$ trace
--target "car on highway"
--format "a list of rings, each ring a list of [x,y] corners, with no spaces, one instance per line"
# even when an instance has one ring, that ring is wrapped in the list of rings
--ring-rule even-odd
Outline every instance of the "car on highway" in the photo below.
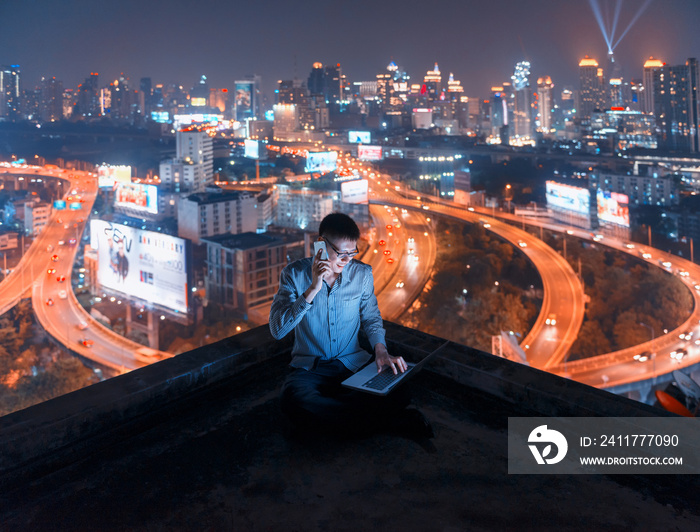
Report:
[[[60,290],[58,294],[59,298],[62,299],[66,299],[67,297],[67,292],[64,290]]]
[[[396,283],[395,287],[400,289],[404,287],[405,284],[404,281],[400,280]]]
[[[51,259],[53,262],[57,262],[59,258],[58,255],[54,254],[55,255],[52,255]]]
[[[633,359],[641,363],[646,362],[651,359],[651,353],[648,351],[644,351],[643,353],[634,355]]]
[[[56,273],[56,269],[54,268],[50,268],[46,270],[48,275],[52,275],[52,274]]]
[[[390,257],[386,259],[386,262],[389,264],[393,264],[395,262],[393,258]]]
[[[56,277],[56,281],[60,283],[61,283],[65,282],[66,278],[65,276],[61,275],[60,275]]]
[[[527,247],[527,243],[521,240],[518,241],[518,246],[522,248],[526,248]]]
[[[414,243],[415,240],[414,237],[409,237],[408,239],[408,243]]]
[[[150,364],[158,361],[163,359],[163,355],[158,351],[154,349],[146,347],[141,347],[134,352],[134,358],[142,362]]]
[[[52,298],[48,298],[46,301],[46,305],[49,306],[53,306],[54,304],[54,302]]]
[[[385,250],[384,249],[383,254],[388,256],[389,254],[390,256],[391,252],[390,250]]]
[[[550,313],[546,319],[545,321],[546,325],[555,326],[557,322],[557,315],[554,313]]]
[[[626,245],[625,243],[625,247],[628,249],[634,249],[635,247],[635,245],[631,243],[627,243]]]
[[[94,341],[90,339],[81,339],[80,338],[79,343],[85,347],[90,348],[94,345]]]
[[[84,330],[88,328],[88,324],[86,322],[82,321],[80,321],[77,326],[78,329],[80,330]]]
[[[674,360],[681,361],[688,353],[687,349],[677,349],[679,350],[675,350],[670,353],[670,358]]]
[[[378,245],[382,246],[385,245],[386,245],[386,241],[382,239],[378,241]]]
[[[694,333],[691,331],[687,331],[689,332],[682,333],[679,335],[679,339],[689,341],[691,340]]]
[[[76,238],[70,238],[69,241],[69,245],[75,245],[77,241]]]
[[[54,246],[52,245],[48,245],[46,249],[48,253],[49,252],[52,252],[54,248]]]
[[[58,243],[59,246],[63,246],[65,245],[65,241],[63,240],[59,240]]]

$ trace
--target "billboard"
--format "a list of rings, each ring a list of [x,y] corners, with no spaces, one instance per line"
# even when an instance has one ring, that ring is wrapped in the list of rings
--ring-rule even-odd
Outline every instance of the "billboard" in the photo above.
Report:
[[[98,179],[98,186],[102,188],[113,188],[115,183],[131,183],[131,166],[122,166],[102,165],[97,167]]]
[[[551,181],[546,181],[546,199],[548,207],[563,209],[586,215],[590,215],[590,190],[571,186]]]
[[[349,131],[348,133],[349,139],[349,143],[356,143],[369,144],[371,141],[371,133],[368,131]]]
[[[369,188],[367,179],[361,179],[359,180],[345,181],[341,183],[341,198],[342,202],[353,204],[368,204],[368,196]]]
[[[618,193],[605,191],[598,189],[596,194],[597,198],[597,210],[599,221],[611,223],[626,227],[630,227],[629,212],[629,199],[627,195]]]
[[[236,115],[236,120],[243,121],[248,118],[253,118],[254,114],[254,100],[255,95],[254,88],[254,82],[250,81],[238,81],[235,83],[236,91],[235,97]]]
[[[188,289],[185,243],[184,239],[101,220],[91,220],[90,228],[91,246],[98,252],[98,283],[105,288],[179,312],[187,313]]]
[[[151,119],[156,122],[159,123],[167,123],[170,121],[169,112],[165,111],[152,111],[151,114]]]
[[[264,144],[257,140],[245,139],[244,144],[244,156],[248,158],[262,160],[267,159],[267,150]]]
[[[177,130],[179,130],[194,124],[207,124],[205,123],[216,125],[223,121],[223,114],[201,113],[189,113],[187,114],[176,114],[173,118],[173,127]]]
[[[375,146],[359,145],[358,148],[358,159],[365,161],[377,161],[382,160],[382,146]]]
[[[123,207],[147,213],[154,214],[158,214],[158,189],[155,185],[150,185],[131,183],[117,183],[115,191],[114,207]]]
[[[325,173],[333,171],[337,168],[337,152],[333,151],[328,152],[308,152],[305,171],[311,173]]]

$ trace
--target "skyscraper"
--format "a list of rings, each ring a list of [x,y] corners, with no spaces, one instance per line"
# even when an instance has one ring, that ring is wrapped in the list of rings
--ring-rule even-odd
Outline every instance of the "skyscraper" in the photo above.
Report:
[[[442,78],[437,62],[436,62],[432,71],[427,71],[424,80],[424,84],[421,91],[428,99],[428,101],[434,101],[439,99],[442,88],[441,82]]]
[[[63,86],[62,82],[54,77],[49,78],[42,78],[41,89],[41,117],[44,122],[51,122],[63,119]]]
[[[655,112],[654,97],[654,72],[666,65],[660,60],[650,57],[645,63],[643,67],[643,81],[642,81],[644,89],[643,94],[644,94],[642,108],[643,112],[652,114]]]
[[[598,62],[586,55],[579,63],[580,91],[580,107],[578,115],[582,123],[589,124],[593,110],[602,110],[606,108],[606,87],[603,69],[598,67]]]
[[[73,114],[74,116],[89,117],[96,117],[101,115],[100,94],[98,83],[99,81],[99,73],[93,72],[89,77],[85,79],[84,83],[79,85],[76,104],[77,110]]]
[[[315,62],[308,79],[308,89],[311,96],[322,96],[331,109],[337,109],[344,97],[344,86],[341,64],[323,66],[321,62]]]
[[[19,118],[20,112],[20,65],[8,65],[6,66],[0,66],[0,118],[4,118],[8,120],[13,120]]]
[[[550,131],[552,127],[553,93],[554,84],[549,76],[548,76],[538,78],[537,83],[538,105],[538,129],[541,131],[546,133]]]
[[[514,93],[514,102],[513,115],[514,113],[513,133],[519,137],[531,137],[532,133],[531,124],[531,103],[529,78],[530,72],[530,63],[526,61],[521,61],[516,64],[514,73],[511,77]]]
[[[699,129],[700,125],[698,91],[700,83],[698,61],[694,58],[689,58],[684,65],[672,66],[664,66],[653,71],[655,116],[659,133],[659,148],[675,151],[683,151],[696,152],[700,151],[698,140]]]

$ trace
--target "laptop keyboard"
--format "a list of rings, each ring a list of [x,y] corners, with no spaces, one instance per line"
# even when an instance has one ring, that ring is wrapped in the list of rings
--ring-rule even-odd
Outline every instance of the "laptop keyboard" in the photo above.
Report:
[[[363,386],[369,388],[377,390],[381,390],[394,381],[398,379],[404,375],[404,373],[399,373],[395,374],[390,370],[385,370],[374,377],[373,377],[366,382]]]

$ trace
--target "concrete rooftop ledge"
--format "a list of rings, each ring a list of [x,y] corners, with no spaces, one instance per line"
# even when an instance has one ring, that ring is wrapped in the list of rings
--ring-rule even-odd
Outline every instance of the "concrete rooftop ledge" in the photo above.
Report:
[[[105,381],[0,418],[0,478],[56,466],[95,447],[102,440],[107,442],[126,427],[134,431],[138,426],[149,427],[170,403],[200,392],[208,387],[220,385],[248,368],[282,357],[287,361],[292,342],[291,337],[275,342],[266,325],[252,330]],[[431,364],[429,369],[467,387],[502,400],[507,404],[523,406],[535,416],[604,416],[615,417],[662,416],[671,415],[664,411],[572,381],[454,343],[449,345]],[[439,338],[386,321],[388,343],[391,352],[415,355],[431,351],[443,342]]]
[[[381,433],[353,439],[290,432],[278,404],[279,387],[286,374],[291,341],[274,342],[265,326],[0,419],[0,529],[4,531],[47,530],[105,531],[210,530],[445,530],[657,530],[700,530],[699,481],[693,476],[507,475],[507,417],[549,415],[611,415],[644,416],[658,413],[650,407],[455,344],[449,344],[440,357],[410,383],[414,403],[431,421],[436,433],[433,451],[397,434]],[[442,339],[387,323],[390,350],[410,355],[440,346]]]

